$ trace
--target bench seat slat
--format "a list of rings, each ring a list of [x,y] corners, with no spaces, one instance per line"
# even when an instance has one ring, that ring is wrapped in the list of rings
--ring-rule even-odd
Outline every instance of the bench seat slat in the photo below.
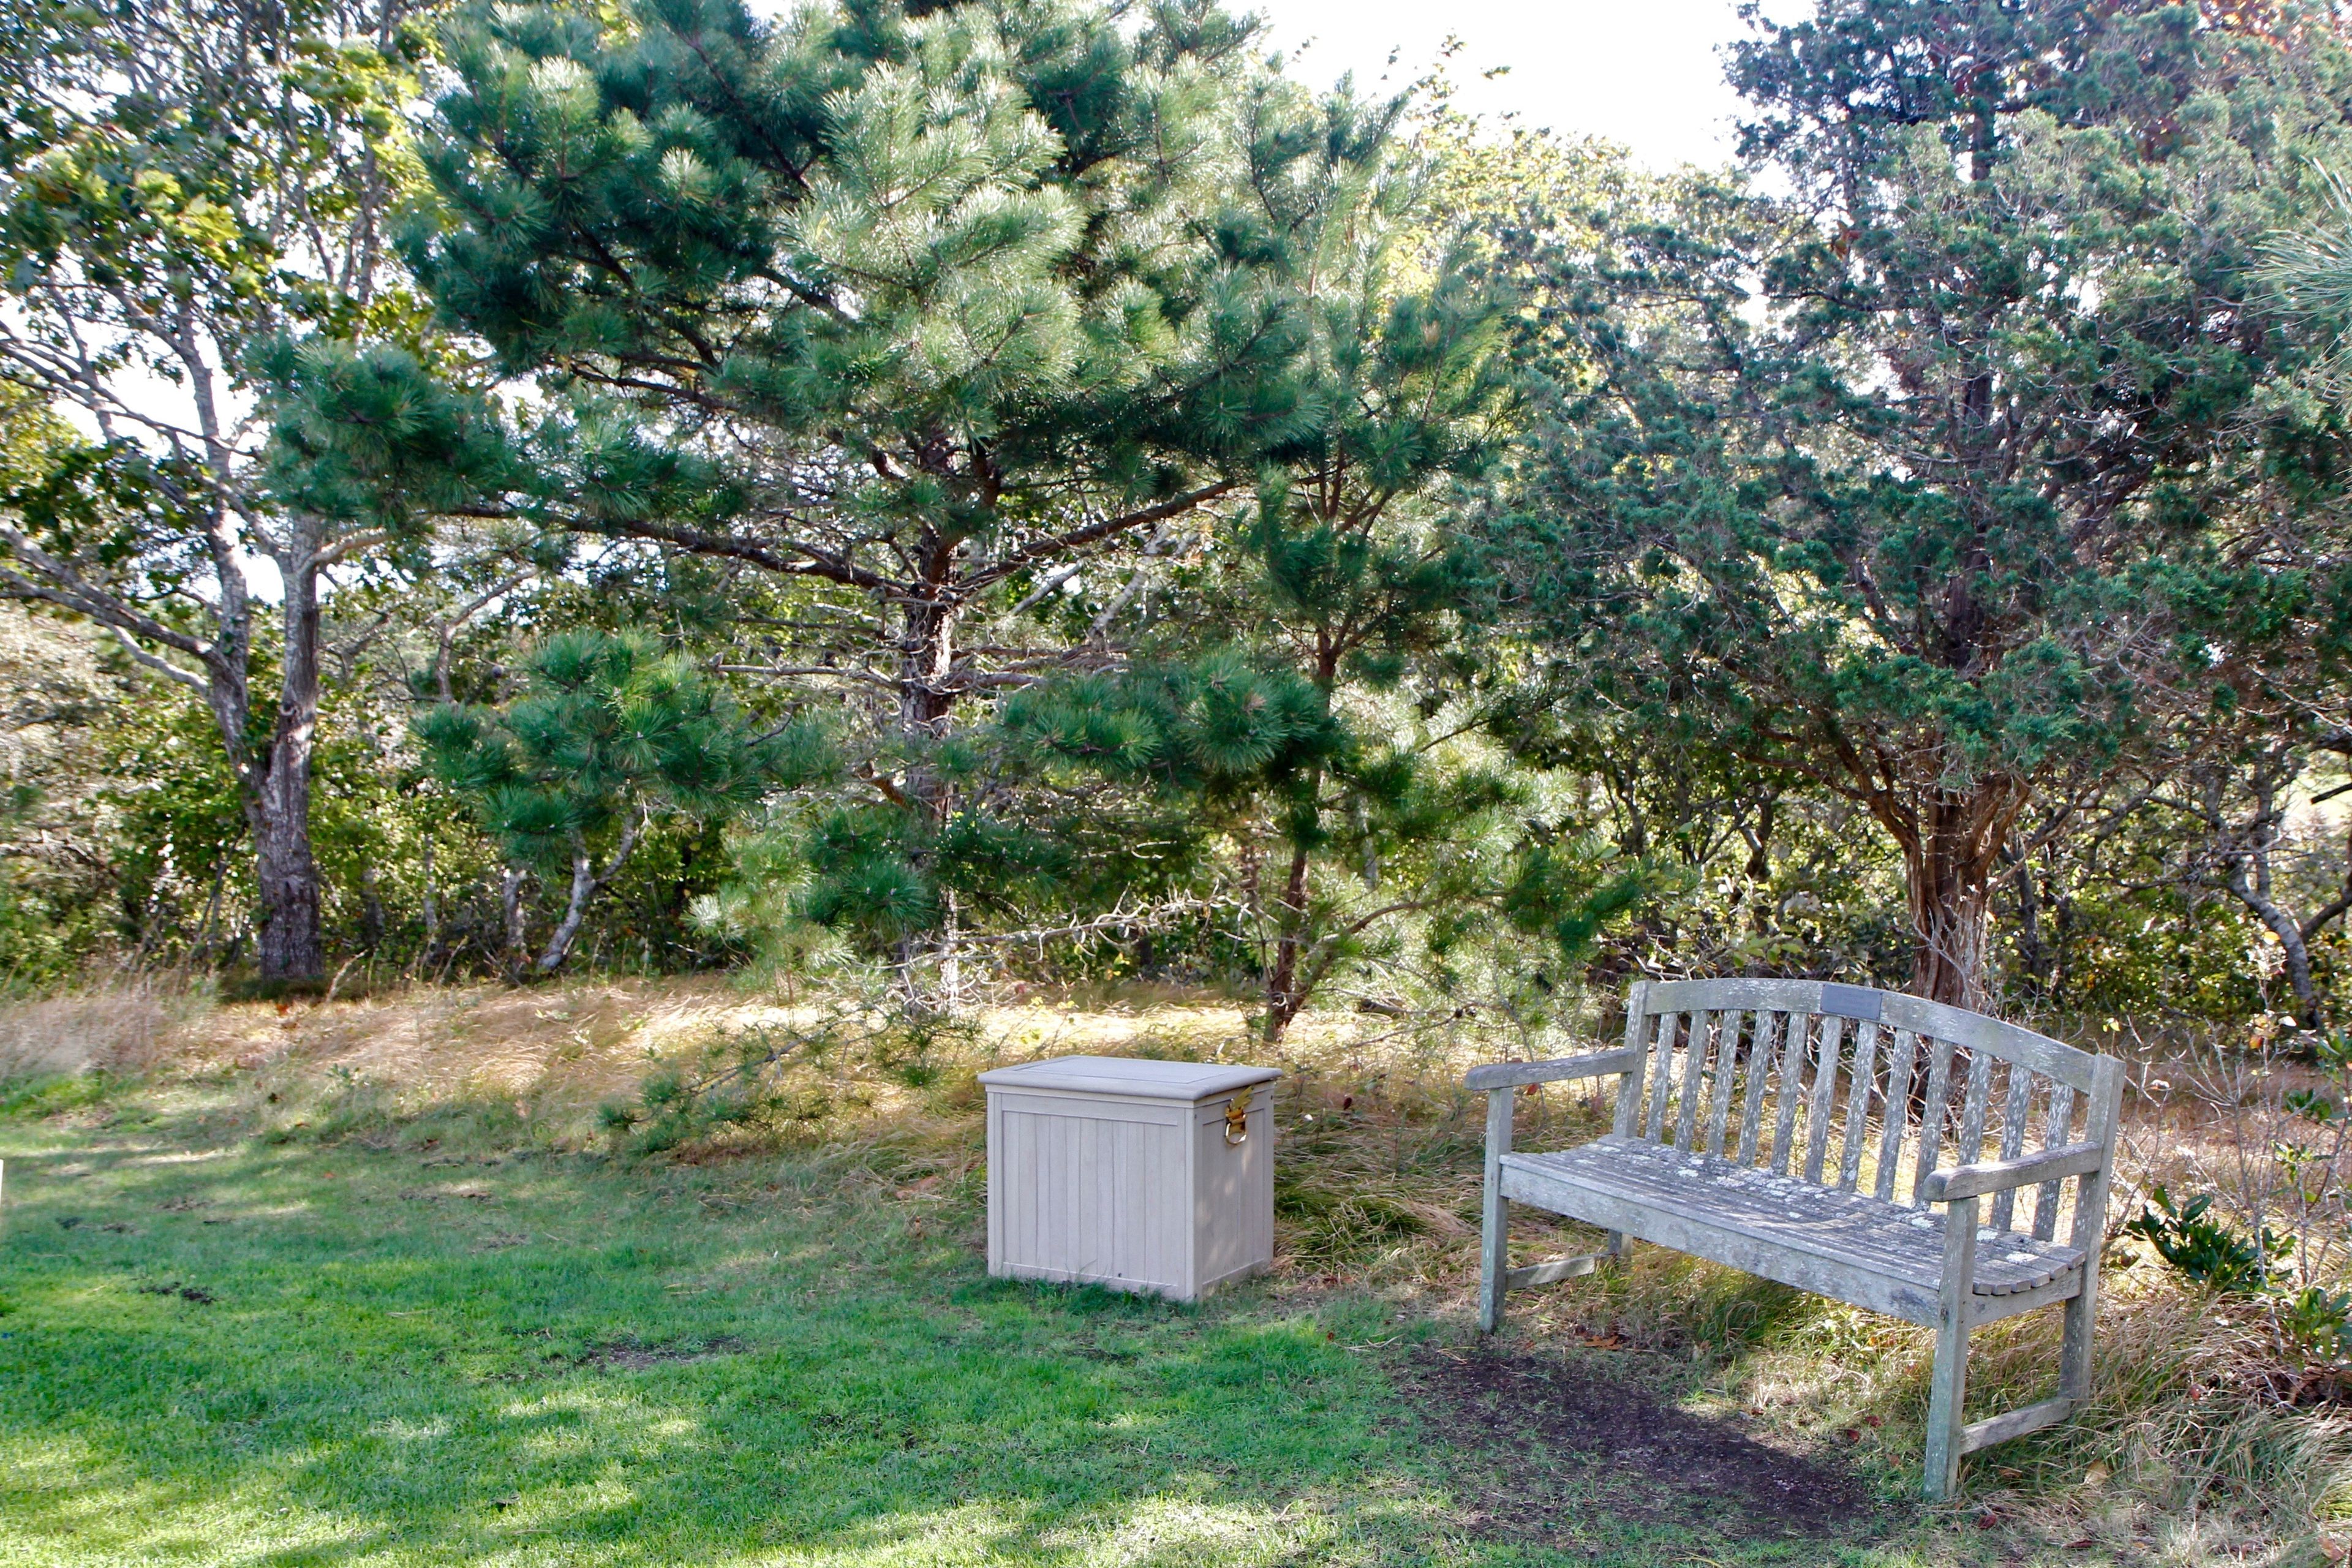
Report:
[[[1943,1266],[1943,1215],[1797,1181],[1718,1159],[1611,1135],[1559,1153],[1511,1153],[1501,1162],[1506,1196],[1643,1236],[1643,1229],[1587,1210],[1594,1199],[1669,1214],[1685,1224],[1721,1233],[1717,1247],[1701,1252],[1741,1268],[1779,1279],[1769,1265],[1773,1254],[1786,1252],[1853,1269],[1908,1289],[1931,1310]],[[1974,1289],[1980,1296],[2001,1296],[2035,1290],[2076,1268],[2084,1255],[2074,1248],[2010,1231],[1979,1238]]]

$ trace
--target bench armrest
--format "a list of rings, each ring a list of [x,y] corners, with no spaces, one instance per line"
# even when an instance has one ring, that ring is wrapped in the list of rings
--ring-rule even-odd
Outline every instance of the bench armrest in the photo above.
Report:
[[[1921,1186],[1921,1196],[1929,1203],[1952,1202],[2019,1187],[2095,1173],[2105,1164],[2109,1152],[2104,1144],[2081,1142],[2039,1152],[2011,1160],[1970,1164],[1935,1171],[1927,1175]]]
[[[1506,1062],[1483,1065],[1469,1070],[1464,1080],[1465,1089],[1476,1093],[1549,1081],[1598,1077],[1632,1070],[1640,1059],[1640,1053],[1633,1048],[1620,1048],[1564,1058],[1533,1062]]]

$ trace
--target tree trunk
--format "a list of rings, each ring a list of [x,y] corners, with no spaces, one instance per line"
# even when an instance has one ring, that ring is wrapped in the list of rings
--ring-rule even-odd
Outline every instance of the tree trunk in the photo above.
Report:
[[[940,597],[912,603],[907,608],[901,650],[900,701],[902,727],[909,735],[934,738],[943,735],[955,694],[950,687],[954,656],[955,607]]]
[[[1917,888],[1910,899],[1916,942],[1911,988],[1915,995],[1973,1011],[1986,1011],[1989,998],[1985,974],[1988,889],[1980,882],[1973,887],[1931,879],[1926,884],[1933,895],[1923,901]]]
[[[2308,943],[2300,922],[2273,900],[2267,850],[2259,850],[2234,862],[2228,882],[2229,889],[2272,932],[2282,946],[2286,974],[2295,998],[2297,1021],[2305,1029],[2319,1027],[2320,1011],[2312,970]],[[2254,874],[2251,881],[2248,876],[2250,861]]]
[[[526,927],[520,895],[522,887],[530,873],[522,868],[509,866],[502,870],[500,895],[506,948],[506,963],[509,983],[520,984],[526,952]]]
[[[370,861],[362,868],[361,878],[363,916],[362,921],[362,943],[363,951],[373,955],[381,947],[385,927],[385,912],[381,894],[380,881],[373,862]]]
[[[1277,1045],[1307,1000],[1306,988],[1300,984],[1300,963],[1306,933],[1307,877],[1310,855],[1305,847],[1296,847],[1277,910],[1279,928],[1275,962],[1269,972],[1266,985],[1267,1005],[1265,1040],[1269,1047]]]
[[[953,559],[952,546],[936,541],[924,553],[929,596],[909,602],[905,614],[900,650],[900,726],[910,753],[902,803],[922,829],[938,830],[953,810],[953,788],[927,757],[928,748],[947,736],[956,694],[950,683],[953,671],[956,608],[945,591],[945,577]],[[898,942],[897,962],[908,1012],[918,1018],[956,1011],[961,984],[960,938],[953,890],[941,889],[941,926],[927,938],[909,936]],[[918,847],[908,858],[918,874],[929,874],[935,862],[929,850]],[[936,961],[936,985],[927,989],[920,974]]]
[[[641,809],[631,820],[615,847],[614,854],[602,872],[596,871],[584,842],[574,838],[571,887],[565,913],[537,962],[536,968],[541,976],[551,974],[563,963],[581,927],[593,897],[617,875],[633,853],[648,821],[650,813]]]
[[[1964,791],[1933,790],[1923,798],[1912,830],[1903,836],[1908,906],[1915,945],[1911,989],[1917,996],[1973,1011],[1987,1011],[1990,998],[1986,970],[1990,887],[1999,853],[2023,799],[2021,790],[2003,781],[1990,781]]]
[[[536,963],[537,970],[541,975],[551,974],[562,963],[584,918],[588,903],[597,883],[591,858],[583,845],[575,844],[572,866],[571,888],[566,910]]]
[[[424,837],[422,848],[422,914],[425,939],[424,952],[428,955],[438,944],[440,934],[439,912],[434,876],[434,839],[429,830]]]
[[[2041,900],[2030,857],[2020,857],[2014,863],[2012,873],[2018,903],[2019,923],[2018,943],[2021,959],[2038,1000],[2047,1005],[2054,989],[2054,955],[2043,933],[2041,914]]]
[[[257,961],[263,981],[306,982],[322,978],[321,888],[310,837],[311,767],[319,704],[318,531],[314,523],[289,520],[297,537],[281,568],[285,589],[281,693],[273,735],[252,787],[260,910]]]

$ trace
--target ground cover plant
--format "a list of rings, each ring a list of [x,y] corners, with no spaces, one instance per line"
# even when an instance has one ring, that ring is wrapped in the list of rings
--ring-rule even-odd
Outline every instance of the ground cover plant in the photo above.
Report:
[[[1058,997],[994,1011],[918,1063],[877,1036],[797,1068],[777,1121],[735,1118],[637,1155],[599,1109],[739,1052],[744,1035],[791,1027],[785,1008],[722,986],[645,984],[388,996],[320,1006],[184,1005],[173,1022],[93,1003],[80,1016],[85,1050],[119,1030],[137,1058],[111,1075],[53,1058],[13,1078],[0,1105],[7,1197],[0,1254],[0,1394],[8,1430],[0,1561],[478,1563],[1908,1563],[2322,1561],[2352,1472],[2352,1432],[2326,1401],[2266,1394],[2260,1303],[2214,1304],[2145,1254],[2116,1273],[2092,1413],[1975,1465],[1959,1504],[1922,1511],[1908,1496],[1924,1403],[1925,1342],[1916,1331],[1645,1247],[1627,1268],[1526,1299],[1498,1347],[1470,1332],[1477,1131],[1443,1063],[1387,1048],[1345,1020],[1309,1015],[1276,1102],[1285,1160],[1275,1274],[1195,1309],[984,1278],[974,1070],[984,1062],[1086,1047],[1203,1058],[1249,1043],[1232,1004]],[[1979,1353],[1982,1398],[2011,1400],[2051,1375],[2054,1325],[1990,1334]],[[1588,1106],[1530,1103],[1531,1140],[1587,1124]],[[75,1015],[46,1004],[48,1038],[73,1037]],[[1529,1255],[1562,1239],[1530,1221]]]

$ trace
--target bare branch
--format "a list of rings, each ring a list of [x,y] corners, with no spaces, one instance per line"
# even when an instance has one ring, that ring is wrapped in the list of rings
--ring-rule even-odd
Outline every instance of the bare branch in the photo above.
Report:
[[[204,677],[182,668],[142,647],[120,627],[110,623],[101,622],[123,652],[140,666],[201,694],[208,693],[208,683]]]

